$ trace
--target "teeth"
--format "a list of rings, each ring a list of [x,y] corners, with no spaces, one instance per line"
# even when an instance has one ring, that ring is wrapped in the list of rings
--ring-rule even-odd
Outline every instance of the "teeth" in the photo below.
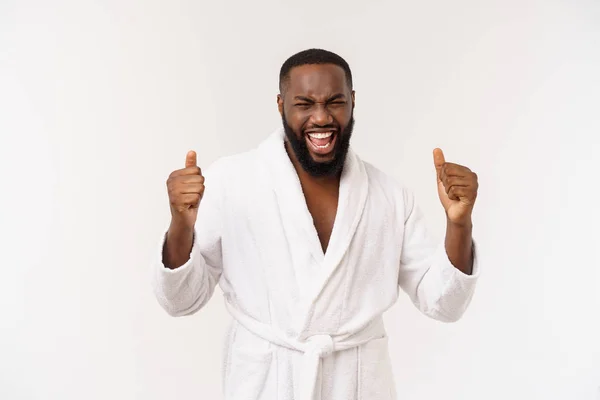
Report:
[[[320,149],[324,149],[330,146],[331,142],[330,142],[325,145],[318,145],[312,144],[316,147]]]
[[[321,133],[309,133],[309,136],[316,139],[324,139],[329,137],[334,133],[332,132],[325,132]]]

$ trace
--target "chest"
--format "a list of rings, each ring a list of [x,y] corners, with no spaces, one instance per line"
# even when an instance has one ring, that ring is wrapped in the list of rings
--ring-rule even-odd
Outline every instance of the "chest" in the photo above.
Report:
[[[308,210],[312,217],[315,228],[316,229],[323,252],[326,252],[333,228],[336,217],[338,206],[338,191],[312,190],[308,190],[305,190],[305,199]]]

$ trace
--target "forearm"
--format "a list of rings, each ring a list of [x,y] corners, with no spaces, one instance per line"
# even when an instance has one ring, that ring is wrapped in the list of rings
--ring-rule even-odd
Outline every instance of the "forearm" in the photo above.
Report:
[[[193,243],[194,237],[193,227],[187,227],[174,221],[172,221],[166,236],[165,244],[163,250],[163,262],[166,267],[170,269],[175,269],[186,263],[189,259]]]
[[[454,266],[462,272],[468,275],[472,275],[473,263],[473,253],[472,230],[472,221],[465,224],[455,224],[448,220],[445,241],[445,248],[449,259]]]

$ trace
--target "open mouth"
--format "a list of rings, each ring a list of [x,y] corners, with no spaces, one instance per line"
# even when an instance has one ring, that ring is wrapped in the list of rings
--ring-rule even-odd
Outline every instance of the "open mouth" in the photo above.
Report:
[[[306,140],[309,147],[314,153],[321,155],[326,155],[330,153],[333,149],[335,144],[336,136],[337,138],[336,132],[332,130],[333,131],[311,132],[306,134]]]

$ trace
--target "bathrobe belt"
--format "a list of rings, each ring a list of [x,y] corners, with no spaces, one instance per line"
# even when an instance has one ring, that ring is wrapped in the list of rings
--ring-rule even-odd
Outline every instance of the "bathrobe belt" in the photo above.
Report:
[[[316,385],[321,373],[321,364],[320,359],[330,356],[333,352],[354,348],[373,340],[385,337],[385,332],[382,319],[378,318],[364,329],[351,335],[340,336],[325,334],[317,334],[301,339],[292,338],[275,329],[269,325],[256,320],[238,309],[226,300],[225,304],[232,317],[245,328],[255,335],[275,345],[304,353],[301,367],[300,380],[296,386],[300,392],[294,397],[298,400],[317,400]]]

